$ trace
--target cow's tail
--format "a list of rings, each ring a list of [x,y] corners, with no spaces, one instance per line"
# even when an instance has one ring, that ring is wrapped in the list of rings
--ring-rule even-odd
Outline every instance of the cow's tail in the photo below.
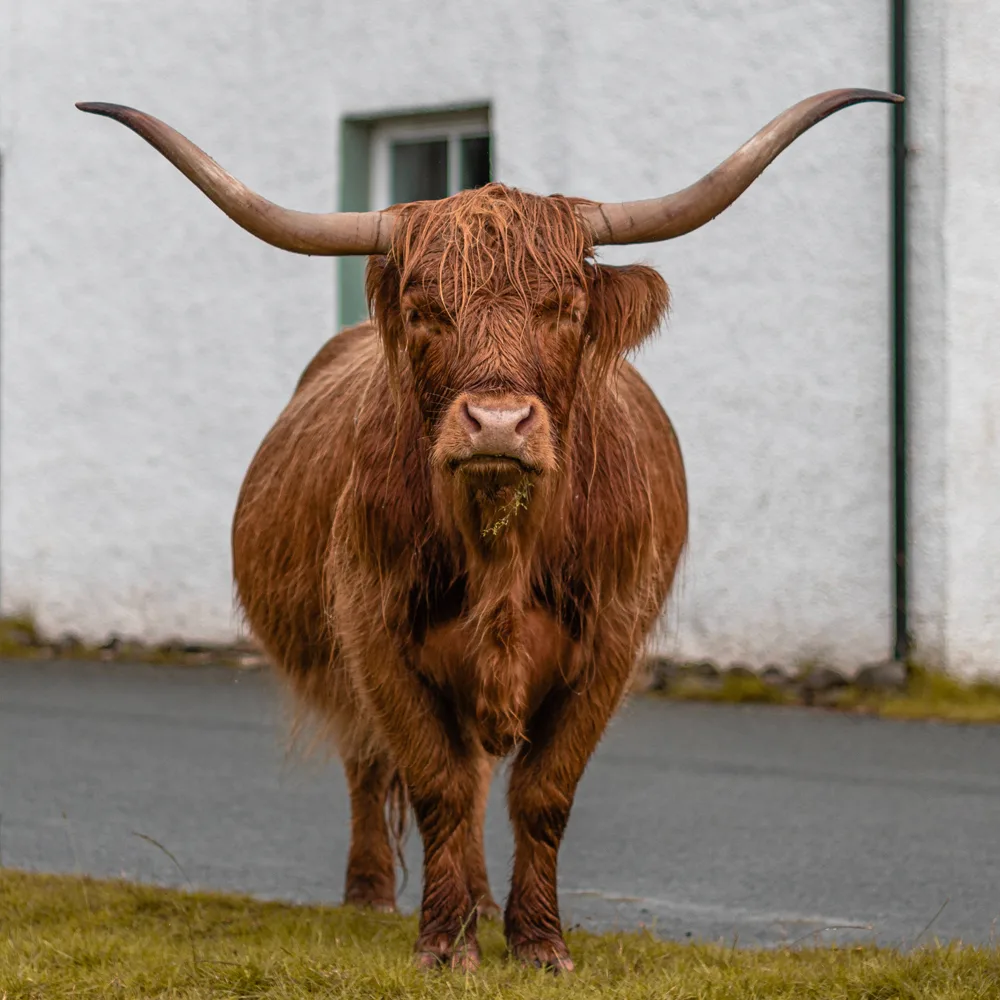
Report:
[[[399,893],[405,889],[408,878],[408,871],[405,858],[404,847],[409,827],[410,803],[405,783],[398,769],[395,769],[390,780],[386,800],[387,820],[390,838],[402,875],[402,882]]]

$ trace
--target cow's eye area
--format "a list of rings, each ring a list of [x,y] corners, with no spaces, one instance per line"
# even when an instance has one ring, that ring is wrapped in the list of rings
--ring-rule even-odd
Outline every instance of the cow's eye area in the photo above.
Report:
[[[405,324],[410,327],[430,327],[440,325],[444,320],[441,309],[432,303],[417,300],[403,303],[402,313]]]
[[[547,319],[564,323],[579,324],[583,322],[586,311],[586,297],[581,293],[565,296],[554,296],[547,299],[541,305],[541,312]]]

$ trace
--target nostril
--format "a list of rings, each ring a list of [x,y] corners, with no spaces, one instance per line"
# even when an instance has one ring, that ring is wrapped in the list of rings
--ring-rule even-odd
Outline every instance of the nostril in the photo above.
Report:
[[[467,401],[463,401],[460,408],[460,416],[468,431],[473,434],[479,433],[482,429],[482,425],[473,413],[469,406]]]
[[[528,406],[522,411],[523,415],[516,425],[515,432],[521,436],[525,436],[530,430],[535,420],[536,415],[534,406]]]

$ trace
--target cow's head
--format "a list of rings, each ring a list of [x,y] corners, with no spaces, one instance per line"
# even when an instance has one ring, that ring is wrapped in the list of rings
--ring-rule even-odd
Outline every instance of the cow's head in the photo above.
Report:
[[[83,110],[116,118],[150,142],[244,229],[277,247],[304,254],[370,255],[366,289],[396,383],[409,385],[432,443],[435,490],[450,511],[459,511],[463,535],[487,548],[503,536],[520,507],[544,508],[567,461],[574,398],[582,391],[600,395],[610,365],[654,330],[667,304],[666,284],[652,269],[637,266],[612,269],[593,260],[596,245],[656,242],[692,232],[728,207],[784,148],[810,127],[841,108],[865,101],[900,101],[897,96],[870,90],[837,90],[811,97],[781,114],[718,167],[692,186],[661,198],[617,204],[530,195],[495,184],[440,201],[396,206],[383,212],[312,214],[285,210],[249,190],[185,138],[155,118],[119,105],[81,104]]]
[[[412,391],[432,447],[434,485],[444,515],[457,514],[465,536],[483,549],[505,541],[514,523],[523,529],[538,519],[518,514],[523,509],[539,513],[557,485],[568,460],[573,403],[584,377],[591,398],[600,391],[607,366],[653,331],[667,303],[666,284],[656,271],[645,267],[610,268],[593,262],[592,234],[573,201],[560,197],[538,197],[495,184],[439,201],[397,206],[390,252],[370,259],[367,276],[368,297],[391,365]]]

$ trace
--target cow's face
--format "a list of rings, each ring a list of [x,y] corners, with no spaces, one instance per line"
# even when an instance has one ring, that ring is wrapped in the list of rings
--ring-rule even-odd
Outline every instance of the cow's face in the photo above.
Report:
[[[439,202],[413,205],[401,218],[389,257],[373,259],[368,274],[369,294],[390,360],[409,369],[411,385],[431,442],[434,476],[449,500],[459,500],[466,513],[464,528],[487,543],[532,519],[521,512],[541,507],[567,465],[575,402],[586,379],[588,399],[602,391],[609,365],[654,329],[666,305],[666,286],[657,273],[645,267],[607,268],[592,264],[586,232],[568,199],[534,197],[495,185]]]

